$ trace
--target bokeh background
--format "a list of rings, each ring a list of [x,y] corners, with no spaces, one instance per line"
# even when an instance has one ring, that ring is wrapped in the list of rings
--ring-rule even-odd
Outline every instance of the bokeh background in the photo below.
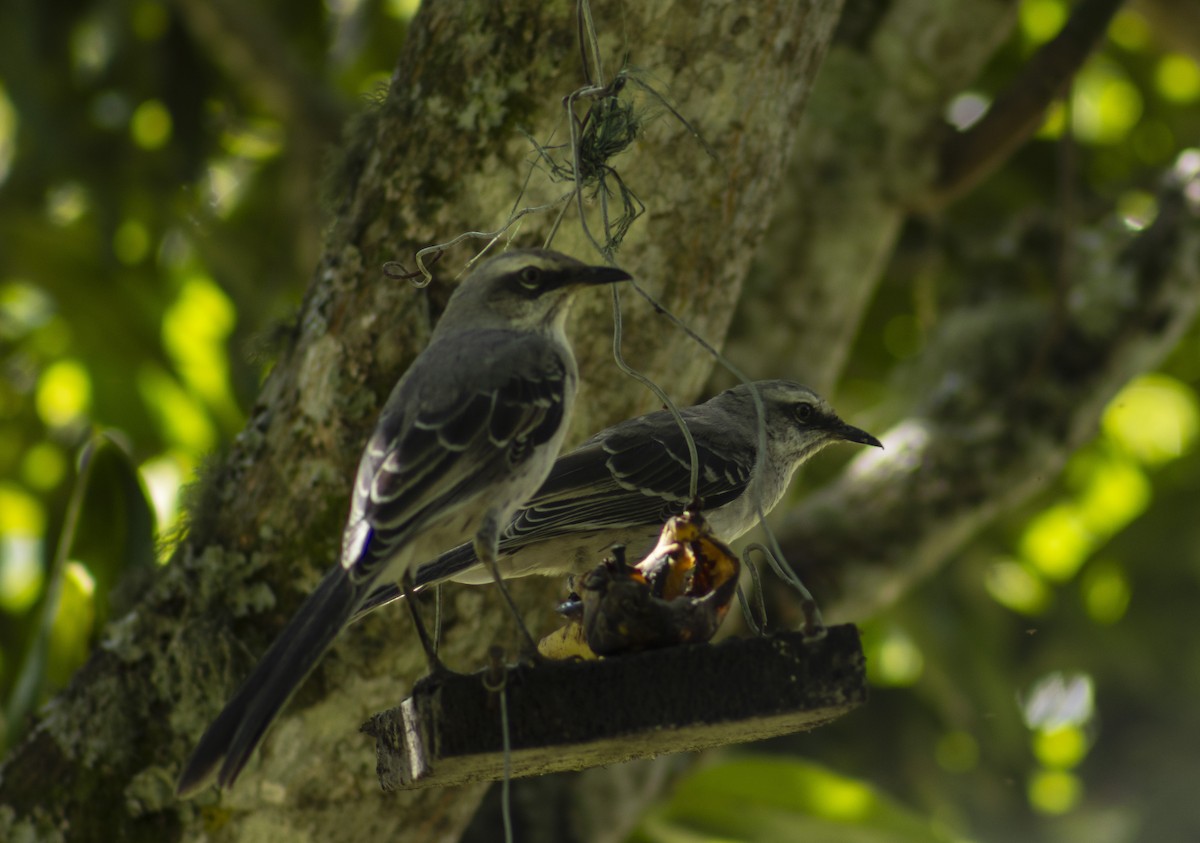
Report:
[[[20,739],[30,717],[82,664],[105,622],[133,599],[131,585],[169,558],[188,484],[203,461],[239,432],[312,274],[331,197],[326,189],[344,123],[382,96],[416,1],[263,2],[247,12],[225,3],[97,0],[77,3],[7,3],[0,38],[0,689],[5,747]],[[1006,516],[941,572],[862,624],[873,696],[867,707],[816,733],[715,755],[645,816],[634,839],[657,843],[714,840],[1014,840],[1111,841],[1200,839],[1194,792],[1200,777],[1200,652],[1189,624],[1200,599],[1200,334],[1193,328],[1160,370],[1136,379],[1111,402],[1095,437],[1033,506]],[[1160,178],[1176,162],[1200,168],[1200,74],[1195,44],[1134,6],[1116,16],[1105,40],[1033,140],[949,213],[908,222],[837,392],[845,416],[884,427],[892,372],[920,354],[950,299],[961,301],[1014,282],[1052,297],[1063,269],[1048,240],[1065,215],[1139,231],[1154,220]],[[946,107],[949,123],[969,126],[1035,49],[1059,31],[1071,7],[1061,0],[1022,0],[1017,31],[979,78]],[[260,56],[221,49],[223,27],[259,27]],[[834,457],[809,470],[797,495],[831,477],[840,463]]]

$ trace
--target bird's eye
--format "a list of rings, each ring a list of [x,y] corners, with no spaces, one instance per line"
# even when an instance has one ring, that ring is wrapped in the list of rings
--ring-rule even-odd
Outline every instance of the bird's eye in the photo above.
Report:
[[[813,415],[813,405],[806,403],[798,403],[793,410],[796,420],[802,423],[806,423],[810,421]]]
[[[537,290],[541,284],[542,274],[539,268],[534,266],[526,266],[520,272],[519,277],[519,281],[522,286],[530,290]]]

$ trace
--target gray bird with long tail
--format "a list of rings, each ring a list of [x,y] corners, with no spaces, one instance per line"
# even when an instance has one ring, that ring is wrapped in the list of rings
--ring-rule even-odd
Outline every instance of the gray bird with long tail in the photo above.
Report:
[[[564,328],[571,296],[583,287],[629,280],[627,272],[605,266],[589,266],[553,251],[511,251],[482,263],[454,290],[427,346],[392,390],[360,461],[340,559],[304,603],[230,701],[204,733],[180,775],[176,791],[182,796],[196,791],[214,775],[223,788],[234,783],[274,718],[375,588],[409,578],[412,566],[446,546],[445,535],[470,536],[474,557],[485,562],[496,555],[501,530],[547,476],[565,436],[576,390],[577,368]]]

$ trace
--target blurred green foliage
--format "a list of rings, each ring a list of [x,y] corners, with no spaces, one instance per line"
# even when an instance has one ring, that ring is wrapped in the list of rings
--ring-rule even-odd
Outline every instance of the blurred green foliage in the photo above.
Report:
[[[1200,596],[1200,442],[1200,331],[1194,325],[1160,371],[1136,378],[1109,403],[1096,438],[1073,455],[1061,479],[1052,477],[1034,505],[1006,517],[897,605],[862,624],[873,695],[865,708],[815,733],[766,743],[773,757],[819,759],[834,774],[859,777],[918,811],[956,840],[1091,843],[1200,839],[1200,823],[1189,790],[1200,774],[1192,738],[1200,732],[1200,662],[1186,624]],[[1070,280],[1071,256],[1059,251],[1060,235],[1088,228],[1133,234],[1153,222],[1161,177],[1200,137],[1200,67],[1195,56],[1180,54],[1170,33],[1153,31],[1136,6],[1118,13],[1099,52],[1086,63],[1066,102],[1052,109],[1038,137],[943,219],[910,222],[866,321],[838,403],[886,401],[889,371],[920,354],[946,313],[957,306],[1030,294],[1051,304]],[[949,105],[946,119],[963,126],[978,118],[1037,46],[1055,36],[1072,7],[1062,0],[1022,0],[1019,31],[974,85]],[[684,786],[666,811],[649,818],[642,832],[647,840],[755,840],[758,807],[746,802],[745,833],[691,832],[708,812]]]
[[[953,843],[948,832],[859,780],[841,776],[808,762],[751,756],[732,759],[704,769],[683,782],[668,803],[652,811],[645,819],[642,827],[631,839],[631,843],[709,843],[732,840],[760,843],[792,843],[801,839],[828,843]]]
[[[38,602],[41,610],[32,614],[20,668],[5,706],[6,743],[10,744],[21,735],[27,717],[49,690],[63,686],[89,653],[93,632],[132,603],[133,594],[155,565],[155,517],[139,473],[118,433],[106,432],[92,436],[81,451],[74,483],[47,575],[29,565],[25,581],[16,583],[6,597],[6,607],[27,608]]]
[[[77,3],[9,4],[0,36],[0,681],[8,735],[19,735],[28,709],[64,683],[121,602],[129,574],[165,560],[168,546],[147,544],[151,517],[161,537],[176,523],[179,491],[200,459],[238,431],[271,353],[269,337],[299,301],[321,243],[320,177],[342,121],[387,80],[415,3],[408,0],[266,1],[206,28],[193,17],[203,0],[85,0]],[[704,768],[644,820],[637,841],[770,840],[1043,840],[1121,843],[1138,839],[1200,839],[1191,792],[1200,770],[1190,738],[1200,733],[1200,656],[1183,626],[1200,596],[1200,448],[1200,333],[1192,331],[1162,371],[1137,379],[1111,403],[1099,434],[1032,508],[1007,518],[933,579],[863,627],[874,694],[870,704],[834,725]],[[1038,138],[944,219],[910,223],[864,328],[841,392],[847,407],[878,402],[893,369],[921,353],[946,309],[1018,290],[1054,300],[1062,258],[1046,233],[1070,224],[1089,227],[1114,214],[1127,231],[1138,231],[1154,219],[1157,179],[1200,133],[1200,68],[1133,9],[1119,14],[1100,53],[1088,62],[1064,104],[1051,111]],[[1070,10],[1065,0],[1023,0],[1018,33],[946,114],[958,126],[975,120],[1037,46],[1055,36]],[[272,97],[272,80],[287,70],[301,74],[305,96],[291,102]],[[68,518],[72,494],[80,501],[80,517]]]
[[[288,319],[307,283],[321,240],[320,178],[341,131],[341,118],[359,108],[387,81],[414,2],[271,2],[252,5],[151,0],[90,0],[77,3],[9,4],[0,31],[0,515],[0,693],[10,738],[22,732],[29,709],[65,683],[87,654],[109,612],[114,586],[130,582],[129,569],[155,562],[154,535],[170,536],[181,490],[201,458],[239,431],[272,349],[263,338]],[[273,77],[287,71],[304,82],[297,103],[271,96]],[[65,523],[72,492],[82,495],[83,513],[75,524]],[[86,476],[77,470],[85,452],[92,458]],[[156,559],[165,562],[170,544],[162,541]]]

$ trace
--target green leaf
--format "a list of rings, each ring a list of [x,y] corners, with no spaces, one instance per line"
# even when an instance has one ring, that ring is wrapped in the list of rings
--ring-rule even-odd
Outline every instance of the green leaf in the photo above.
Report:
[[[90,469],[87,474],[83,501],[75,534],[70,546],[70,559],[83,564],[95,582],[96,628],[100,628],[113,614],[112,603],[117,586],[135,569],[151,570],[156,562],[155,529],[155,514],[133,459],[117,438],[107,432],[96,435],[91,444]]]
[[[87,657],[95,630],[107,619],[116,582],[135,569],[150,570],[155,560],[153,512],[132,460],[112,434],[95,434],[82,450],[78,464],[78,476],[68,504],[41,607],[37,627],[24,656],[21,670],[5,708],[6,746],[11,746],[25,729],[27,717],[51,688],[63,685]]]
[[[705,768],[682,782],[668,805],[646,817],[631,839],[637,843],[711,843],[715,841],[743,841],[747,843],[793,843],[799,839],[826,843],[949,843],[953,838],[934,828],[931,822],[861,781],[839,775],[815,764],[775,757],[748,756]]]

